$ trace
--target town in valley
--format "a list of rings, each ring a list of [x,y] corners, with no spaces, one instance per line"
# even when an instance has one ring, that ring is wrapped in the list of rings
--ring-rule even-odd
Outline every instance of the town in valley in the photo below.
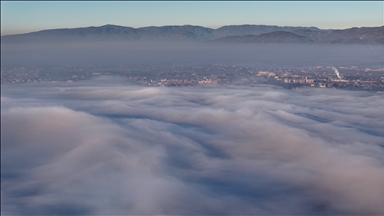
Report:
[[[230,65],[208,64],[135,64],[130,65],[108,66],[97,66],[93,65],[83,66],[72,66],[50,67],[39,68],[37,67],[7,67],[1,68],[1,83],[27,83],[50,82],[74,82],[82,80],[86,80],[100,76],[105,76],[118,75],[133,83],[149,86],[179,87],[186,86],[211,85],[240,84],[269,84],[278,85],[287,88],[300,88],[304,87],[321,88],[334,88],[350,90],[363,90],[374,91],[381,93],[384,89],[384,68],[380,67],[374,68],[362,68],[355,66],[324,66],[298,67],[254,68]]]

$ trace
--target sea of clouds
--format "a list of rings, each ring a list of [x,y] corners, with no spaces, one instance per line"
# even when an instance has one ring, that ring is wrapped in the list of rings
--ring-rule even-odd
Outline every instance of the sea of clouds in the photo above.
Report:
[[[383,95],[371,92],[310,88],[291,90],[266,85],[244,86],[208,86],[173,88],[138,86],[106,77],[96,80],[73,83],[45,84],[1,84],[1,214],[72,215],[97,214],[104,215],[217,215],[221,214],[240,215],[297,215],[320,214],[357,215],[383,214],[383,143],[384,101]]]

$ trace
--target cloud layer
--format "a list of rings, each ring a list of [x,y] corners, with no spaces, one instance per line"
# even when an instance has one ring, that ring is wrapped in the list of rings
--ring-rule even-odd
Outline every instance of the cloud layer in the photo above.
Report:
[[[133,86],[107,79],[103,80],[59,85],[41,84],[3,85],[1,101],[1,182],[2,214],[123,214],[164,215],[263,214],[383,214],[383,96],[366,92],[351,92],[327,89],[306,89],[291,91],[269,86],[246,87],[242,86],[174,88]]]
[[[297,44],[225,44],[207,43],[203,42],[199,43],[162,43],[145,42],[139,43],[112,43],[108,42],[102,43],[86,43],[83,42],[79,43],[15,44],[9,44],[3,43],[1,47],[1,62],[3,67],[50,67],[71,65],[82,66],[94,65],[94,66],[142,64],[167,64],[171,63],[186,64],[211,64],[234,65],[244,67],[258,68],[303,67],[318,65],[331,66],[339,67],[342,66],[357,66],[360,68],[382,67],[382,46],[361,45],[315,44],[311,45]]]

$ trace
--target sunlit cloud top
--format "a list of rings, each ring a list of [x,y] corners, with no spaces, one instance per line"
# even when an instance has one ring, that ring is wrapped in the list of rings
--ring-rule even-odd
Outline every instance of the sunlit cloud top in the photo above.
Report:
[[[382,124],[383,120],[382,107],[383,96],[371,92],[345,91],[330,89],[304,89],[289,91],[276,87],[259,85],[255,87],[237,86],[217,86],[174,88],[133,86],[120,80],[100,77],[96,80],[76,83],[8,85],[2,90],[1,105],[2,134],[1,138],[2,156],[1,163],[2,204],[1,213],[5,215],[58,215],[215,215],[382,215]]]

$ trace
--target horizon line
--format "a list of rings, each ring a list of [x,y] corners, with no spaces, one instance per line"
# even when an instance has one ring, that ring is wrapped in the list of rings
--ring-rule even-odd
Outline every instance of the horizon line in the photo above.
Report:
[[[187,26],[201,27],[215,30],[219,29],[223,27],[232,26],[267,26],[288,27],[293,27],[312,28],[316,28],[320,30],[342,30],[356,28],[368,28],[383,27],[384,25],[378,26],[364,26],[358,27],[342,28],[338,28],[322,29],[316,26],[305,26],[285,25],[275,25],[255,24],[240,24],[224,25],[220,27],[216,28],[207,27],[200,25],[187,24],[179,25],[162,25],[158,26],[154,25],[149,26],[137,27],[125,26],[116,24],[112,24],[108,23],[103,25],[98,26],[94,26],[72,27],[54,28],[48,29],[44,29],[33,31],[26,32],[22,33],[6,34],[0,36],[2,37],[7,36],[20,35],[39,32],[44,31],[54,30],[71,29],[75,29],[90,28],[95,27],[93,28],[98,28],[106,26],[114,26],[131,28],[135,29],[146,28],[154,27],[159,28],[163,27],[176,26],[178,27]]]

